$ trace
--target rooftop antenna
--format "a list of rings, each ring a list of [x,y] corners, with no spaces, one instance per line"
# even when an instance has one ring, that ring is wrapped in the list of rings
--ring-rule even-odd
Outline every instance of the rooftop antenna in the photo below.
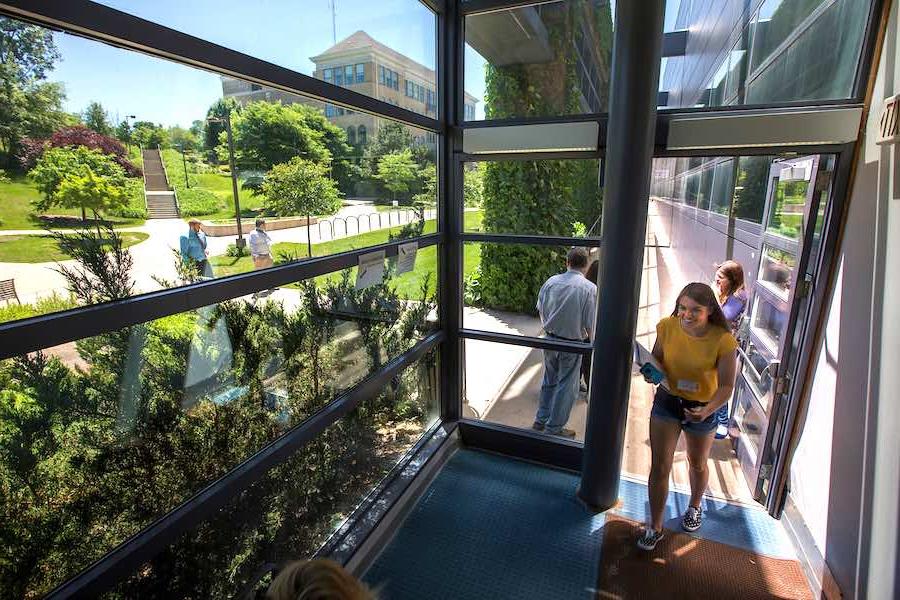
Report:
[[[329,4],[330,3],[332,15],[333,42],[333,44],[336,44],[336,35],[335,12],[335,0],[330,0]]]

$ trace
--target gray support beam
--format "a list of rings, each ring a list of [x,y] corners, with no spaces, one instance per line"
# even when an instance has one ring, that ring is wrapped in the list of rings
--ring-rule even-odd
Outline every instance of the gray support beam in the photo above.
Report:
[[[602,511],[616,504],[630,389],[632,345],[635,334],[647,218],[649,186],[655,134],[656,108],[665,4],[665,0],[646,0],[642,2],[617,2],[610,107],[606,152],[606,181],[601,237],[604,249],[600,258],[598,302],[582,475],[577,495],[591,510]]]
[[[439,255],[439,315],[442,328],[446,334],[439,363],[441,416],[443,421],[455,421],[460,419],[463,393],[463,378],[462,343],[458,334],[462,324],[462,252],[463,204],[462,191],[463,165],[456,157],[461,148],[461,131],[458,126],[462,122],[463,68],[462,62],[464,42],[457,2],[447,2],[443,13],[438,15],[438,87],[442,133],[438,144],[439,228],[442,238]]]

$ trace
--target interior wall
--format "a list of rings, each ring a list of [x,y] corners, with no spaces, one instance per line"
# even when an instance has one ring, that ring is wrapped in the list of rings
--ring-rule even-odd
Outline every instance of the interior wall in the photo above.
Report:
[[[896,396],[900,383],[900,252],[900,167],[895,147],[876,145],[883,98],[899,93],[900,79],[897,40],[897,2],[892,10],[860,156],[855,175],[840,256],[840,274],[830,295],[824,340],[818,352],[808,418],[801,443],[792,466],[791,496],[845,598],[897,598],[898,498],[900,494],[900,447],[895,438],[900,426],[900,408]]]

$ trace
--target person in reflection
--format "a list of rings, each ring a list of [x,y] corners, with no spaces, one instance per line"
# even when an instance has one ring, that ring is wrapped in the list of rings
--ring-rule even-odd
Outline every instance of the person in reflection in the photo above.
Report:
[[[249,234],[249,247],[251,256],[255,269],[262,269],[270,267],[274,264],[271,254],[271,248],[272,242],[271,237],[265,232],[266,224],[265,219],[259,218],[255,220],[255,229]]]
[[[582,356],[581,376],[582,380],[580,384],[580,391],[587,394],[590,380],[590,371],[592,352]],[[590,264],[586,272],[585,277],[587,280],[597,286],[598,282],[599,260],[590,260]],[[586,338],[582,341],[591,342],[591,338]]]
[[[741,264],[732,260],[727,260],[719,265],[715,275],[715,284],[718,291],[718,300],[731,331],[736,337],[747,305],[747,296],[744,280],[744,271]],[[715,435],[715,439],[723,439],[728,436],[729,414],[728,401],[725,402],[716,414],[718,423]]]
[[[349,573],[340,564],[328,559],[314,559],[290,562],[281,569],[271,583],[264,598],[271,600],[376,600],[376,595]]]
[[[717,423],[716,412],[732,395],[736,374],[736,354],[737,342],[710,286],[697,282],[686,285],[679,294],[673,314],[657,323],[657,335],[652,354],[663,367],[669,389],[659,385],[656,391],[650,419],[651,469],[648,484],[650,521],[637,543],[640,549],[653,550],[663,536],[663,520],[674,453],[681,431],[685,432],[691,492],[689,505],[682,519],[682,528],[692,533],[702,525],[701,500],[709,479],[707,463]]]
[[[578,342],[592,337],[597,293],[596,285],[588,281],[585,276],[588,266],[588,255],[583,248],[574,248],[568,252],[566,261],[567,271],[549,278],[540,289],[536,307],[539,313],[543,329],[547,337],[553,339]],[[544,350],[543,355],[544,370],[537,412],[532,426],[534,430],[571,438],[575,437],[575,431],[565,428],[578,392],[582,358],[580,353]]]
[[[188,221],[189,228],[188,232],[180,237],[180,252],[183,264],[193,267],[201,277],[212,277],[213,275],[208,259],[207,240],[206,235],[202,230],[200,220],[193,218]]]

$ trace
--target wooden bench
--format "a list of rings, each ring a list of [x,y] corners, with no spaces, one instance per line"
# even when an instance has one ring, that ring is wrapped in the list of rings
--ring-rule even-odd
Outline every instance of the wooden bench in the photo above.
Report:
[[[5,280],[0,280],[0,300],[5,301],[7,305],[14,299],[17,303],[21,304],[15,288],[14,279],[9,279]]]

